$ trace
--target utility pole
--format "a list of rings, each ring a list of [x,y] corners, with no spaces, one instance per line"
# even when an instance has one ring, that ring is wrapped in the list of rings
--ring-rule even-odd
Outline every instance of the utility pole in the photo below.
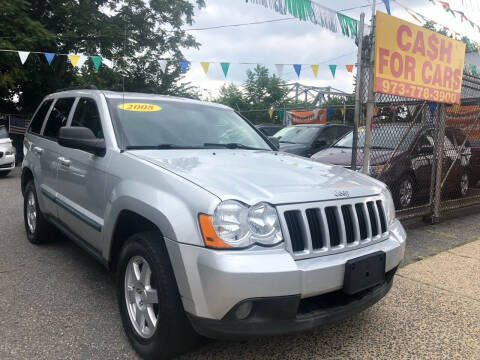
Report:
[[[358,128],[360,121],[360,106],[361,104],[360,93],[362,89],[363,81],[363,63],[362,58],[363,48],[364,26],[364,22],[365,14],[362,12],[360,15],[359,27],[358,32],[358,43],[357,66],[356,84],[355,97],[354,121],[352,149],[351,166],[351,170],[356,170],[357,152],[358,132]]]
[[[372,13],[370,41],[369,43],[370,49],[370,57],[368,66],[369,70],[369,75],[368,94],[366,114],[365,142],[363,154],[363,167],[362,172],[368,175],[369,173],[370,157],[371,151],[372,124],[374,113],[374,105],[375,103],[373,83],[374,81],[374,71],[375,49],[375,10],[376,0],[372,0]]]

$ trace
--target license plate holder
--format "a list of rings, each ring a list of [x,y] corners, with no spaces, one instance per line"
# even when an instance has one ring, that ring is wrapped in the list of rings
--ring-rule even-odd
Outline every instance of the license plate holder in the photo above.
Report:
[[[345,265],[344,283],[343,290],[346,293],[350,295],[375,286],[385,282],[385,272],[386,254],[382,250],[374,253],[355,258],[347,261]]]

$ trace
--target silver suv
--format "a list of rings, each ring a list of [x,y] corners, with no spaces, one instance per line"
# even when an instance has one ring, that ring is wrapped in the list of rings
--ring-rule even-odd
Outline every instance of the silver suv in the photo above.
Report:
[[[133,347],[144,358],[170,358],[194,346],[202,335],[214,338],[237,338],[288,333],[309,329],[361,311],[382,298],[391,288],[394,274],[404,255],[406,233],[395,215],[392,198],[385,185],[364,175],[277,151],[267,138],[231,109],[225,106],[180,98],[134,93],[120,93],[87,89],[58,91],[46,97],[37,109],[25,138],[25,156],[21,181],[26,232],[29,241],[37,245],[53,238],[57,228],[116,274],[119,306],[125,331]]]

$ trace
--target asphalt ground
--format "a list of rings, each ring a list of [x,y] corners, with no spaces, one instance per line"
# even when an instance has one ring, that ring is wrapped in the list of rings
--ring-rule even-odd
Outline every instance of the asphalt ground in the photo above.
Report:
[[[434,359],[480,359],[480,246],[479,235],[480,209],[469,209],[451,216],[438,225],[430,226],[416,219],[405,223],[408,235],[405,265],[416,262],[401,269],[395,279],[393,288],[387,296],[371,308],[344,321],[301,334],[257,339],[239,342],[212,341],[191,353],[184,355],[182,359],[407,359],[417,358]],[[137,359],[124,334],[118,312],[113,278],[106,270],[70,241],[60,238],[51,244],[36,246],[29,244],[25,236],[20,185],[20,172],[17,168],[11,175],[0,180],[0,359]],[[466,243],[466,247],[455,248]]]

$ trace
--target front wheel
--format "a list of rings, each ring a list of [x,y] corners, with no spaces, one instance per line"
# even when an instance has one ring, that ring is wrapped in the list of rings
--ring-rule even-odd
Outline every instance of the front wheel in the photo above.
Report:
[[[0,171],[0,178],[2,178],[8,176],[8,175],[10,172],[10,170],[6,171]]]
[[[415,184],[412,177],[408,174],[402,176],[396,187],[394,199],[396,207],[399,210],[405,209],[411,207],[414,199]]]
[[[127,336],[134,349],[145,359],[169,359],[184,352],[197,344],[199,337],[194,331],[185,314],[166,248],[160,233],[156,232],[142,232],[130,237],[121,252],[117,269],[117,291],[121,318]]]

